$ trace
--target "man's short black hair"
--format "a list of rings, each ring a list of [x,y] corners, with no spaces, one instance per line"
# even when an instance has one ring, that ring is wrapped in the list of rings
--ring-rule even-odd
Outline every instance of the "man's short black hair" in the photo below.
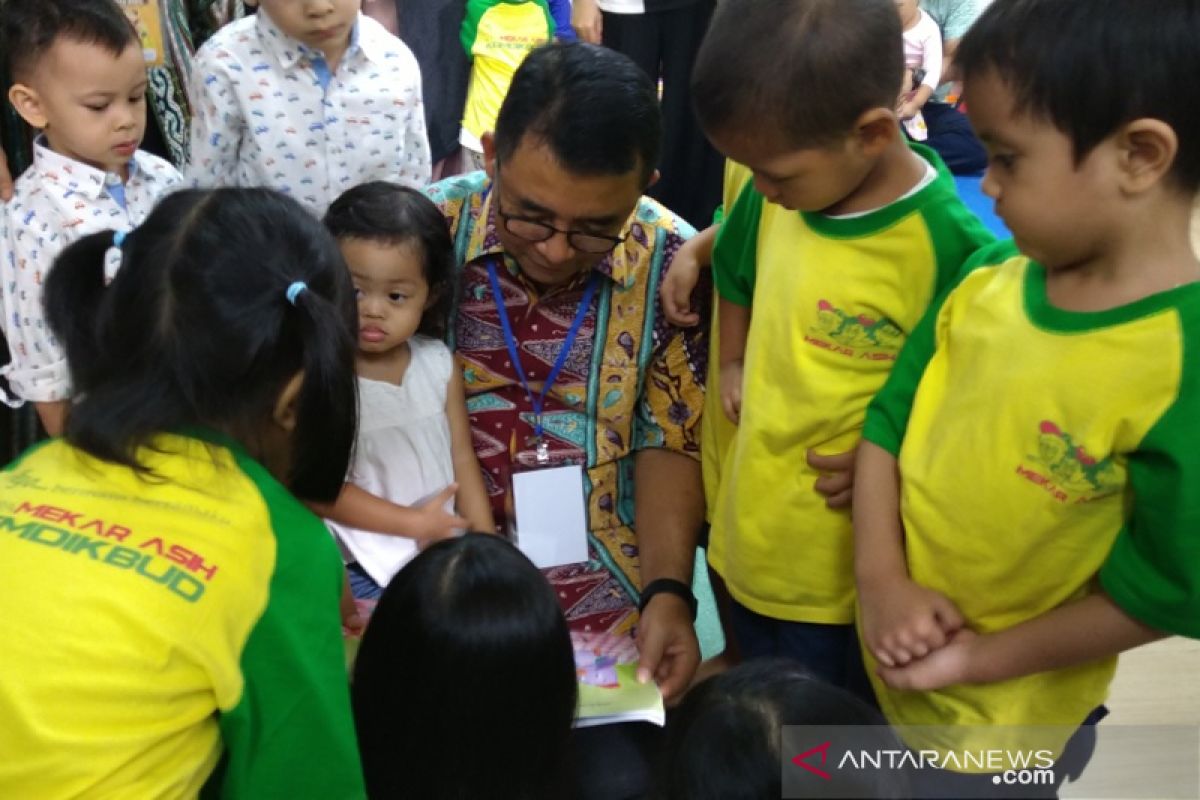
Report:
[[[96,44],[118,56],[129,46],[139,41],[138,33],[119,6],[112,0],[5,0],[0,3],[3,25],[0,42],[6,55],[8,68],[14,80],[23,81],[30,77],[38,61],[59,37],[64,37],[83,43]]]
[[[646,184],[658,163],[662,132],[661,116],[655,86],[644,72],[628,57],[604,47],[581,43],[550,43],[533,50],[516,71],[498,116],[495,131],[496,154],[502,160],[513,155],[525,135],[547,144],[564,169],[582,176],[620,175],[637,168]]]
[[[1144,117],[1160,120],[1174,128],[1180,146],[1171,175],[1183,191],[1196,191],[1200,181],[1200,0],[1004,0],[995,0],[961,41],[955,58],[966,80],[992,71],[1012,92],[1017,111],[1048,121],[1071,139],[1078,162],[1124,124]]]
[[[893,108],[900,92],[904,66],[901,22],[893,0],[721,0],[695,62],[691,89],[699,122],[708,134],[774,135],[798,149],[830,143],[849,134],[856,120],[870,108]]]

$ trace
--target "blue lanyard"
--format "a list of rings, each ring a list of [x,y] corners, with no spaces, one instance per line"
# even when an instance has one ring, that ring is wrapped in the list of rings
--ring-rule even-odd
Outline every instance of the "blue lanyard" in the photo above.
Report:
[[[556,361],[551,371],[544,382],[540,395],[534,396],[521,363],[520,354],[503,297],[495,266],[496,259],[489,259],[487,263],[488,272],[494,299],[506,343],[512,362],[533,410],[535,436],[540,445],[543,435],[542,412],[547,394],[555,382],[566,361],[589,308],[597,286],[596,276],[593,274],[589,280],[585,291]]]

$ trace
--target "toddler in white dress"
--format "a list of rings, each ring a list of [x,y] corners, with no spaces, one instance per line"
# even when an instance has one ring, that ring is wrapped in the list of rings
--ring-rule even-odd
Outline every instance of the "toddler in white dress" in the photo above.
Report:
[[[422,545],[449,536],[462,529],[495,532],[483,479],[472,446],[462,378],[442,337],[453,267],[452,245],[444,218],[433,203],[413,189],[383,182],[371,182],[347,191],[331,205],[325,219],[351,271],[358,304],[358,348],[357,365],[361,426],[346,486],[335,504],[320,509],[342,548],[354,597],[373,600]],[[352,603],[346,595],[343,615],[351,629]]]

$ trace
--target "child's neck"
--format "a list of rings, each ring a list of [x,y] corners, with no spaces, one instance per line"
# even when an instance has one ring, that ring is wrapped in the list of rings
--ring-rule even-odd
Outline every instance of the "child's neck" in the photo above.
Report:
[[[411,362],[411,348],[409,342],[405,342],[385,352],[371,353],[359,351],[356,358],[356,371],[359,376],[368,379],[400,385]]]
[[[908,31],[914,28],[920,20],[921,16],[921,12],[919,9],[909,17],[902,20],[902,31]]]
[[[1192,247],[1190,233],[1192,206],[1190,199],[1179,198],[1160,203],[1148,203],[1125,219],[1106,241],[1097,243],[1093,255],[1073,265],[1047,270],[1046,283],[1047,297],[1051,304],[1066,311],[1095,312],[1120,307],[1159,293],[1200,281],[1200,263]]]
[[[880,156],[865,178],[852,193],[824,211],[825,215],[836,216],[862,213],[884,208],[908,194],[925,176],[928,166],[924,160],[910,149],[902,136],[898,135]]]

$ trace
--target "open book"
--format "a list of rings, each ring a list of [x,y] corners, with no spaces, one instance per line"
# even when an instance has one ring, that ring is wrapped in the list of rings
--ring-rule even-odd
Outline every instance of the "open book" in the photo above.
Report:
[[[638,654],[634,640],[627,635],[581,633],[572,631],[571,636],[574,650],[579,691],[579,707],[575,727],[585,727],[622,722],[645,721],[660,726],[665,725],[665,711],[661,693],[653,680],[641,685],[636,678]]]

